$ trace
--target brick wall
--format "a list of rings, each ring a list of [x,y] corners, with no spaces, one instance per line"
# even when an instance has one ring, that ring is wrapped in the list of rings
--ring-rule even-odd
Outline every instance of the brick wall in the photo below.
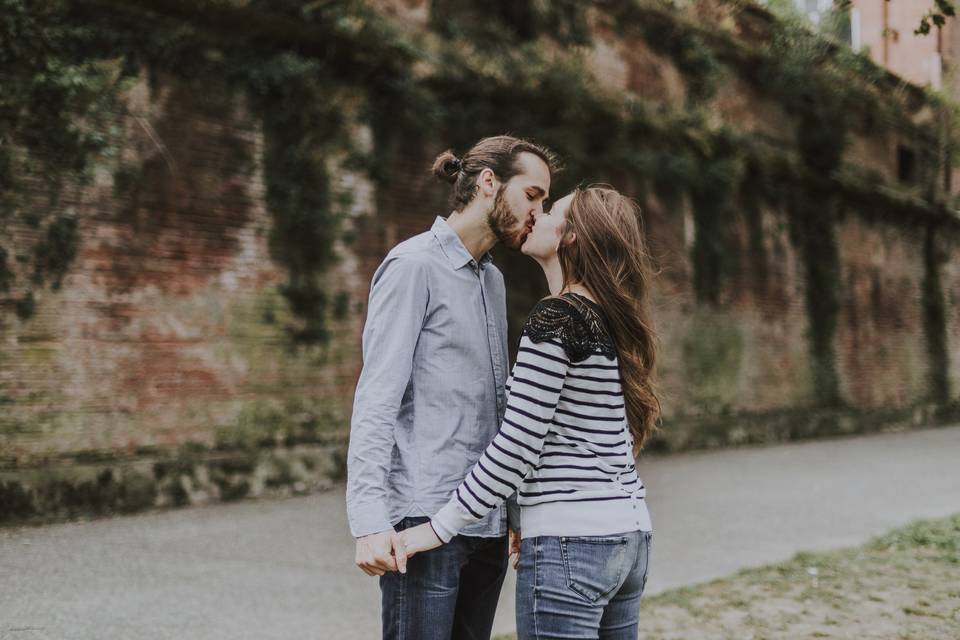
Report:
[[[120,153],[100,166],[91,185],[69,187],[52,210],[39,183],[28,203],[41,222],[35,227],[16,217],[4,227],[1,242],[15,255],[56,215],[74,216],[79,224],[79,250],[60,288],[35,288],[35,315],[21,319],[11,310],[29,281],[27,258],[17,263],[18,284],[0,300],[0,402],[0,481],[93,461],[101,466],[181,456],[191,446],[210,453],[275,443],[325,447],[344,443],[360,361],[360,339],[371,274],[391,245],[429,228],[436,215],[447,215],[447,191],[427,171],[443,141],[406,141],[385,152],[391,180],[381,189],[359,174],[338,171],[335,183],[354,196],[345,220],[351,239],[338,242],[339,264],[324,275],[326,290],[342,298],[342,317],[330,317],[332,340],[324,346],[290,347],[284,327],[296,323],[279,291],[286,275],[266,243],[272,221],[264,203],[260,131],[240,100],[214,88],[190,88],[169,77],[135,86],[115,121],[121,132]],[[840,257],[838,317],[834,340],[841,395],[850,407],[832,422],[814,409],[803,264],[789,238],[787,213],[771,208],[738,213],[731,251],[738,267],[724,282],[719,308],[702,308],[694,299],[690,253],[695,234],[688,202],[662,203],[639,177],[611,176],[611,182],[642,199],[645,226],[661,272],[653,298],[661,342],[660,362],[666,439],[670,447],[703,446],[852,431],[928,419],[929,367],[922,306],[924,216],[896,216],[865,206],[844,211],[835,225]],[[674,105],[683,100],[684,86],[675,67],[636,38],[623,38],[599,26],[593,62],[607,84]],[[737,128],[760,132],[786,149],[793,141],[784,111],[732,74],[714,99],[715,114]],[[940,222],[937,239],[945,257],[940,278],[946,301],[949,374],[953,399],[960,388],[959,224]],[[896,180],[896,128],[856,124],[846,160]],[[536,265],[497,249],[508,282],[514,342],[518,321],[546,289]],[[211,484],[192,472],[172,489],[172,503],[194,502],[208,484],[212,497],[255,495],[257,490],[234,491],[237,464]],[[415,27],[426,19],[426,1],[382,2],[383,10]],[[335,478],[343,469],[335,454],[325,463],[309,462],[294,479],[316,487],[317,469]],[[154,464],[146,482],[163,479],[166,467]],[[82,483],[102,482],[85,467]],[[16,502],[0,489],[0,505]],[[146,504],[162,503],[148,490]]]

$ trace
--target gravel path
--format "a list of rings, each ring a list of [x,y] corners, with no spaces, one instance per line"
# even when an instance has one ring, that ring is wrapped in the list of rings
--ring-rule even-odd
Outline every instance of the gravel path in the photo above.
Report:
[[[347,530],[342,488],[309,497],[245,502],[33,528],[0,529],[0,639],[140,640],[165,639],[368,639],[379,637],[378,585],[352,565],[353,542]],[[765,447],[674,455],[644,459],[640,465],[655,529],[649,593],[723,576],[742,568],[785,560],[797,551],[827,549],[855,544],[919,517],[939,517],[960,511],[960,426]],[[511,569],[498,614],[496,632],[513,630],[513,573]]]

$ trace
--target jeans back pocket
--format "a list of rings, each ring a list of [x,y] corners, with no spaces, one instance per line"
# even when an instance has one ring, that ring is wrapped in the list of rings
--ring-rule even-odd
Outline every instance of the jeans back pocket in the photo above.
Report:
[[[595,602],[619,586],[626,570],[628,539],[622,536],[584,536],[582,537],[561,537],[559,541],[565,577],[568,587],[591,603]]]

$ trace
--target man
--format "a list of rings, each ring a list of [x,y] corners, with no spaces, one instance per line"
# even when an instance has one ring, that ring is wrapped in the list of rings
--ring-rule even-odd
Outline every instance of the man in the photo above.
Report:
[[[500,507],[442,547],[407,560],[398,531],[425,521],[445,503],[498,431],[506,403],[504,386],[509,372],[505,293],[502,273],[492,264],[489,251],[499,242],[518,251],[549,194],[553,154],[538,145],[508,135],[482,139],[460,159],[448,151],[436,158],[434,175],[453,184],[453,211],[448,218],[437,217],[431,229],[395,246],[373,275],[363,340],[363,366],[355,396],[348,454],[347,509],[352,534],[356,537],[356,564],[368,575],[380,577],[383,638],[419,640],[488,639],[507,563],[507,514]]]

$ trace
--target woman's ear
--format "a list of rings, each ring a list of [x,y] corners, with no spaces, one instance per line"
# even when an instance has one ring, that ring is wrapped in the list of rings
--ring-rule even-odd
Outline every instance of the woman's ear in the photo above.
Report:
[[[566,234],[563,239],[563,244],[568,246],[574,244],[576,240],[576,233],[571,231]]]

